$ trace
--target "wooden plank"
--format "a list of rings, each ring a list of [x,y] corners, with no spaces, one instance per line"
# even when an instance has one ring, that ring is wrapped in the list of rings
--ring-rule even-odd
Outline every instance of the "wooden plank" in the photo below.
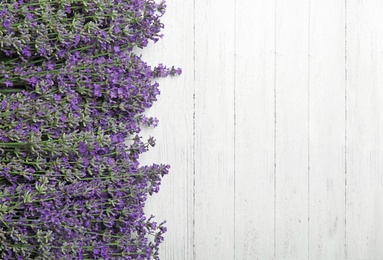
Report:
[[[277,0],[276,9],[276,228],[275,259],[308,259],[308,119],[308,53],[309,25],[309,2],[305,0],[287,1]]]
[[[345,148],[345,6],[344,1],[322,0],[310,0],[310,56],[309,73],[310,77],[309,86],[309,210],[309,255],[310,259],[338,260],[345,259]]]
[[[274,255],[274,113],[275,44],[275,8],[274,1],[248,0],[243,3],[237,5],[236,12],[236,104],[235,108],[236,114],[236,132],[235,163],[236,167],[235,212],[235,259],[272,259]]]
[[[383,179],[382,175],[383,169],[383,87],[383,19],[382,15],[383,9],[383,2],[379,0],[364,1],[351,0],[347,2],[347,147],[346,226],[347,259],[383,259]]]
[[[170,174],[163,179],[160,192],[148,198],[146,213],[155,215],[157,221],[167,220],[166,224],[168,231],[165,235],[165,240],[160,249],[160,259],[178,260],[183,259],[193,259],[193,166],[194,162],[193,153],[193,77],[194,65],[193,34],[194,26],[192,21],[194,17],[193,8],[193,1],[168,1],[167,10],[162,20],[165,26],[164,33],[164,38],[141,51],[145,60],[154,65],[160,64],[180,66],[183,70],[183,74],[179,77],[163,79],[159,80],[161,93],[153,107],[148,110],[147,115],[159,117],[159,127],[152,129],[144,129],[142,136],[154,136],[158,144],[142,157],[142,164],[165,163],[171,165]]]
[[[234,110],[234,0],[214,0],[210,1],[196,0],[195,7],[195,133],[195,259],[232,259],[234,254]]]

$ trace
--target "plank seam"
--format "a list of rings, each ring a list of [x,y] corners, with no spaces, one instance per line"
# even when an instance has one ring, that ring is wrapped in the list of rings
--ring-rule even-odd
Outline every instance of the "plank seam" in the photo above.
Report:
[[[307,92],[308,100],[307,107],[308,105],[307,112],[307,121],[308,125],[307,132],[308,136],[307,137],[307,145],[308,145],[307,149],[308,155],[307,154],[308,166],[308,194],[307,205],[308,213],[307,234],[307,239],[308,243],[307,245],[308,259],[310,259],[310,84],[311,70],[310,72],[311,66],[311,56],[310,58],[311,52],[311,0],[309,0],[308,5],[308,88]]]
[[[235,260],[236,258],[236,225],[236,127],[237,129],[236,120],[236,76],[237,54],[237,40],[236,42],[237,30],[236,28],[237,24],[237,1],[235,0],[234,3],[234,57],[234,83],[233,90],[234,116],[233,121],[234,119],[234,135],[233,133],[234,151],[233,157],[234,163],[234,171],[233,175],[234,181],[233,185],[234,185],[234,195],[233,208],[234,206],[233,215],[233,240],[234,238],[233,245],[233,259]]]
[[[196,5],[195,0],[193,2],[193,152],[192,150],[193,156],[193,177],[192,179],[193,183],[192,192],[193,190],[192,199],[193,200],[192,207],[192,222],[193,220],[192,227],[192,259],[196,260],[196,256],[195,233],[195,222],[196,216],[195,212],[196,204],[196,197],[195,193],[196,189],[196,161],[195,157],[196,135],[196,119],[195,121],[196,113],[196,97],[195,99],[196,93],[196,24],[195,13]]]
[[[345,177],[345,192],[344,190],[345,196],[345,212],[344,221],[345,225],[344,244],[345,259],[347,260],[347,208],[347,112],[347,82],[348,78],[347,71],[347,23],[347,0],[345,0],[345,22],[344,20],[345,26],[345,47],[344,45],[345,53],[345,58],[344,56],[345,62],[345,113],[344,118],[345,116],[345,133],[344,131],[345,137],[345,146],[344,157],[345,163],[344,167],[345,167],[344,171]]]
[[[274,7],[275,11],[274,16],[274,259],[276,259],[276,240],[277,242],[276,235],[276,145],[277,117],[276,108],[277,110],[276,101],[276,85],[277,57],[277,0],[275,0],[274,3]]]

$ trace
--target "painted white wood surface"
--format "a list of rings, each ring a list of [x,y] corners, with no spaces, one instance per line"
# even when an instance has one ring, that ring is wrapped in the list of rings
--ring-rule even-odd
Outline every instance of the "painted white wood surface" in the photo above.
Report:
[[[234,64],[234,17],[234,1],[230,0],[211,1],[195,0],[195,118],[195,209],[195,224],[194,229],[195,259],[217,259],[234,258],[234,159]]]
[[[382,16],[383,8],[383,2],[378,0],[364,1],[351,1],[347,3],[347,121],[347,173],[346,178],[347,182],[346,191],[346,242],[348,259],[383,259],[383,180],[383,132],[382,124],[383,116],[383,54],[383,20]]]
[[[162,63],[183,67],[182,77],[161,80],[161,95],[157,103],[148,111],[148,115],[156,115],[161,122],[158,128],[145,130],[144,135],[155,135],[158,145],[143,157],[144,162],[170,163],[172,167],[170,174],[164,178],[161,191],[149,199],[146,211],[154,214],[159,221],[166,218],[168,230],[160,254],[161,259],[178,260],[242,259],[279,260],[285,259],[298,260],[314,259],[383,260],[383,2],[379,0],[220,0],[189,0],[181,1],[167,0],[168,9],[163,19],[165,38],[141,52],[151,64]]]
[[[345,258],[345,129],[345,2],[329,0],[310,0],[310,16],[309,63],[309,119],[309,174],[309,259],[337,260]]]
[[[274,139],[275,126],[274,115],[275,55],[275,3],[271,1],[250,1],[245,5],[237,4],[236,13],[236,27],[235,110],[236,119],[235,130],[235,259],[272,259],[274,255],[274,205],[275,193],[274,162],[275,158]]]
[[[171,165],[170,174],[164,177],[161,185],[161,189],[159,193],[148,199],[146,213],[155,215],[157,222],[167,221],[166,226],[169,230],[162,245],[160,255],[161,259],[193,259],[193,221],[194,215],[193,202],[194,198],[193,185],[194,179],[193,174],[194,168],[193,119],[194,103],[193,96],[194,66],[193,33],[194,29],[193,16],[193,1],[172,1],[167,8],[167,12],[162,19],[165,26],[164,37],[156,43],[139,52],[143,55],[143,59],[153,66],[162,63],[169,66],[173,65],[181,67],[183,71],[182,77],[161,79],[159,81],[161,94],[152,108],[147,111],[147,116],[156,116],[159,120],[159,126],[153,129],[143,129],[143,137],[154,136],[156,140],[156,146],[142,156],[142,164],[163,163]]]
[[[276,76],[275,88],[276,92],[276,165],[275,174],[276,190],[275,259],[308,259],[308,253],[308,93],[309,51],[308,47],[309,31],[309,2],[305,0],[289,1],[277,0],[276,5]]]

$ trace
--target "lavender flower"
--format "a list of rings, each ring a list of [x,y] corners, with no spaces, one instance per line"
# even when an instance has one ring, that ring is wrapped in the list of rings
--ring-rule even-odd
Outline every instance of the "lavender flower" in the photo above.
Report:
[[[0,234],[1,259],[89,259],[158,259],[158,249],[166,229],[163,222],[159,225],[152,217],[146,218],[144,211],[147,196],[159,191],[162,177],[168,173],[170,166],[154,164],[150,166],[140,165],[139,156],[155,144],[154,136],[145,141],[139,135],[142,127],[157,127],[158,119],[145,117],[144,112],[156,101],[160,91],[156,78],[182,74],[181,69],[160,64],[153,68],[133,52],[133,47],[144,48],[150,40],[155,42],[162,37],[160,33],[163,26],[160,20],[165,11],[164,2],[158,4],[151,0],[119,0],[42,2],[35,0],[5,0],[0,3],[0,111]]]

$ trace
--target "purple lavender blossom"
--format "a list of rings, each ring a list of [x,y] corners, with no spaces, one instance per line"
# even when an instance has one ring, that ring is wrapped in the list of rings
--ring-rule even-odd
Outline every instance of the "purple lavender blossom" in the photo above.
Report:
[[[11,26],[11,22],[9,20],[5,20],[3,23],[3,26],[6,28],[10,28]]]
[[[7,106],[7,102],[4,98],[4,100],[2,100],[1,105],[1,109],[4,110],[5,110]]]
[[[13,86],[13,82],[8,79],[5,81],[4,80],[4,84],[6,87],[10,87]]]
[[[74,259],[92,258],[115,259],[158,259],[158,252],[166,227],[145,216],[144,209],[147,196],[159,191],[162,178],[170,170],[168,165],[141,166],[139,161],[140,155],[156,144],[152,136],[145,142],[139,135],[142,127],[157,126],[157,118],[147,118],[142,114],[156,101],[160,91],[155,78],[182,74],[182,70],[160,64],[154,69],[133,52],[133,47],[144,48],[150,40],[155,42],[162,37],[160,32],[163,26],[160,20],[165,11],[165,4],[147,0],[105,2],[86,1],[56,5],[52,2],[43,7],[19,0],[8,9],[8,1],[0,2],[0,25],[4,33],[0,38],[4,44],[1,49],[0,69],[4,78],[0,87],[0,120],[4,128],[0,129],[0,183],[2,219],[0,230],[2,241],[1,259]],[[25,246],[25,251],[13,246],[20,243]],[[133,140],[128,146],[124,141],[128,138]]]

